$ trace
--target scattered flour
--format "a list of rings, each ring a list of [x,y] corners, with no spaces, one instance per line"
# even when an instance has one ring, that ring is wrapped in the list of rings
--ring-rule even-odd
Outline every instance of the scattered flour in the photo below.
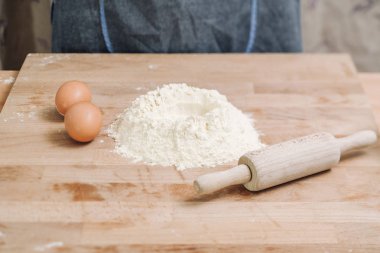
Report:
[[[227,98],[215,90],[202,89],[188,86],[184,84],[168,84],[139,97],[114,121],[108,129],[108,134],[116,140],[116,152],[137,162],[142,161],[149,164],[168,166],[176,166],[178,170],[196,167],[211,167],[235,160],[248,151],[260,149],[264,145],[260,142],[258,132],[254,129],[248,117],[230,103]]]
[[[34,247],[34,250],[39,252],[43,252],[50,249],[64,246],[64,243],[62,242],[57,241],[55,242],[51,242],[47,244],[39,246]]]
[[[14,112],[13,114],[17,116],[15,117],[12,118],[17,118],[20,122],[24,122],[24,113],[22,112]]]
[[[30,119],[34,119],[35,118],[37,113],[35,112],[37,111],[29,111],[31,112],[27,113],[28,118]]]
[[[38,65],[40,66],[44,66],[58,62],[65,59],[69,59],[70,57],[69,55],[61,54],[53,54],[55,55],[51,55],[43,57]]]
[[[16,115],[20,118],[24,118],[24,113],[22,112],[16,112]]]
[[[37,107],[33,105],[28,107],[30,111],[26,111],[12,112],[11,116],[4,118],[3,119],[4,122],[13,121],[15,120],[19,122],[23,122],[27,120],[33,120],[37,118],[37,111],[31,109],[33,109]]]
[[[15,82],[15,78],[13,77],[9,77],[7,78],[2,80],[3,83],[8,85],[9,84],[13,84]]]
[[[158,65],[156,64],[149,64],[148,67],[148,69],[153,70],[157,69],[158,67]]]

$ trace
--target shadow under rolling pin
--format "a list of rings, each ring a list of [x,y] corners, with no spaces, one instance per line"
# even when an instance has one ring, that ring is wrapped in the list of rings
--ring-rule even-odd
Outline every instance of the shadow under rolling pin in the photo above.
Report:
[[[237,166],[228,170],[219,172],[212,173],[200,176],[194,182],[194,188],[201,194],[205,194],[213,192],[232,185],[243,184],[249,191],[258,191],[310,175],[327,170],[338,163],[342,155],[349,151],[367,146],[376,143],[377,137],[375,132],[367,130],[368,131],[361,131],[347,137],[341,138],[336,138],[331,134],[323,132],[310,135],[294,139],[267,147],[260,150],[247,153],[240,158]]]

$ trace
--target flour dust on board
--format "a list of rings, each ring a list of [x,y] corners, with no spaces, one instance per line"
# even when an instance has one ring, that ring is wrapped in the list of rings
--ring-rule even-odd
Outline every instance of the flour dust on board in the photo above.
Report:
[[[217,91],[192,87],[185,84],[167,84],[143,95],[134,100],[131,106],[118,116],[108,129],[108,135],[115,139],[116,144],[115,151],[125,157],[132,159],[136,162],[142,162],[153,165],[174,166],[179,170],[197,167],[211,167],[236,160],[246,152],[262,148],[258,133],[253,126],[252,119],[250,119],[228,101],[226,97]]]

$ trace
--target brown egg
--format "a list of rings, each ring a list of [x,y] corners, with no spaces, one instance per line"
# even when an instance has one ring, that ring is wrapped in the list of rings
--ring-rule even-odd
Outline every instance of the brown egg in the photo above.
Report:
[[[64,120],[65,128],[70,137],[77,141],[82,142],[88,142],[94,139],[98,134],[102,126],[102,114],[99,108],[93,104],[89,102],[79,102],[70,107],[67,111],[65,115]]]
[[[61,85],[56,94],[55,101],[56,106],[57,110],[61,115],[65,115],[66,112],[69,107],[76,103],[81,102],[90,102],[92,97],[91,96],[91,92],[86,84],[82,82],[78,81],[68,81]]]

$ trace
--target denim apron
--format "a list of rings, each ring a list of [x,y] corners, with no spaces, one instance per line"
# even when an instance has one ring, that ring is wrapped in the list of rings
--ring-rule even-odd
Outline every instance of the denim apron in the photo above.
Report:
[[[226,52],[297,52],[302,51],[300,20],[300,5],[299,0],[155,0],[78,0],[74,1],[60,0],[54,0],[52,9],[53,45],[53,52],[120,52],[143,53],[184,53],[207,52],[211,53]]]

